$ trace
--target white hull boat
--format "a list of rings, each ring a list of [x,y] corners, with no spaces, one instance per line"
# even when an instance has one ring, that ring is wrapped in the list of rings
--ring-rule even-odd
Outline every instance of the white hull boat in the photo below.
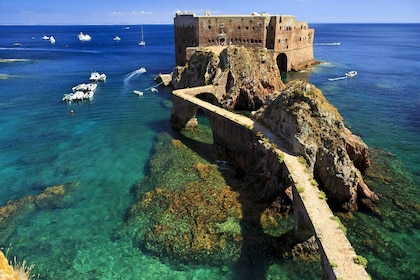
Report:
[[[90,77],[90,81],[95,82],[102,81],[106,81],[106,74],[102,73],[104,74],[100,74],[97,72],[92,72]]]
[[[78,37],[80,41],[89,41],[91,40],[91,36],[87,34],[85,34],[82,32],[81,32],[76,36]]]
[[[137,95],[139,96],[143,96],[144,93],[143,92],[138,90],[134,90],[133,92]]]
[[[347,72],[346,71],[345,75],[347,78],[351,78],[356,76],[358,74],[357,71],[353,71],[355,70]]]

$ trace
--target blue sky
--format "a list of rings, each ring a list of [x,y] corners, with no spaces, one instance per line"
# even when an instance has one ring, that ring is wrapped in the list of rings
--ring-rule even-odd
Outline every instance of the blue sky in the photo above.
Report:
[[[197,15],[203,15],[205,10],[209,10],[212,15],[227,14],[250,14],[254,12],[265,12],[272,14],[294,15],[298,21],[305,21],[311,23],[420,23],[420,0],[302,0],[273,0],[257,1],[235,0],[215,1],[189,0],[155,0],[151,1],[147,0],[0,0],[0,25],[11,24],[24,25],[31,24],[139,24],[163,24],[172,23],[176,10],[193,12]]]

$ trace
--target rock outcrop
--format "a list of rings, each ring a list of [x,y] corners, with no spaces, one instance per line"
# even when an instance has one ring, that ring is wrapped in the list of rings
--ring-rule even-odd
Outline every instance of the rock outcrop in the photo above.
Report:
[[[66,202],[64,198],[66,194],[74,189],[76,185],[74,184],[63,184],[46,188],[43,192],[37,195],[29,195],[17,200],[10,200],[4,205],[0,207],[0,232],[1,230],[0,242],[4,242],[14,231],[22,216],[28,215],[38,209],[48,210],[62,208],[66,206]]]
[[[5,280],[16,280],[20,279],[16,273],[15,272],[13,268],[9,263],[9,262],[5,256],[4,255],[2,251],[0,251],[0,279]]]
[[[173,73],[172,83],[175,89],[202,86],[211,84],[217,86],[219,94],[218,98],[220,105],[226,109],[232,110],[236,109],[255,110],[261,107],[270,93],[284,88],[277,65],[271,56],[264,49],[251,49],[243,47],[237,47],[231,46],[224,48],[207,48],[200,51],[196,51],[189,60],[186,66],[177,66]]]
[[[350,130],[346,128],[343,120],[337,109],[326,100],[321,91],[313,85],[303,81],[294,81],[289,83],[285,89],[258,111],[252,113],[252,117],[266,125],[272,131],[283,138],[290,146],[293,153],[303,156],[309,169],[320,184],[320,188],[324,190],[327,195],[330,205],[337,209],[343,209],[349,211],[358,209],[358,202],[362,201],[370,208],[374,208],[374,202],[378,199],[377,195],[365,184],[362,174],[370,164],[367,145],[357,136],[353,135]]]

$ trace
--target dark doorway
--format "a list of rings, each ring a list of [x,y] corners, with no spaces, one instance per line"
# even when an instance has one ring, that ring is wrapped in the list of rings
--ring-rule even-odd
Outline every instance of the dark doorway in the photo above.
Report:
[[[287,55],[284,53],[280,53],[277,57],[277,65],[281,73],[282,72],[286,72],[288,71],[287,66]]]

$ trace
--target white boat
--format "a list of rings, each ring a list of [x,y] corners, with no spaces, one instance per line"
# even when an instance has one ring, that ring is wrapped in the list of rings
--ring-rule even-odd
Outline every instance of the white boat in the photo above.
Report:
[[[94,82],[101,81],[106,81],[106,74],[102,73],[104,74],[100,74],[97,72],[92,72],[90,77],[90,81]]]
[[[118,36],[116,36],[112,39],[115,41],[119,41],[122,39]]]
[[[20,43],[14,43],[13,46],[17,47],[21,47],[23,45]]]
[[[142,32],[142,38],[140,42],[139,43],[140,46],[145,46],[146,44],[146,42],[144,40],[143,27],[143,25],[141,30]]]
[[[153,93],[157,93],[158,91],[159,90],[153,87],[151,89],[152,94]]]
[[[82,92],[91,91],[95,91],[97,87],[97,84],[93,83],[85,84],[87,83],[82,83],[72,88],[72,89],[74,92],[79,91],[84,91]]]
[[[346,71],[345,75],[347,78],[351,78],[356,76],[358,74],[357,71],[353,71],[355,70],[347,72]]]
[[[80,41],[89,41],[91,40],[91,36],[89,34],[85,34],[82,32],[81,32],[76,36],[78,37]]]
[[[143,96],[144,93],[143,92],[138,90],[134,90],[133,92],[137,95],[139,96]]]
[[[53,44],[57,41],[55,39],[52,35],[49,39],[50,43]]]
[[[46,35],[45,35],[41,38],[44,40],[50,40],[50,37]]]
[[[93,83],[86,84],[86,83],[75,85],[72,89],[73,92],[68,94],[64,94],[62,101],[64,101],[68,103],[75,101],[92,100],[94,96],[96,88],[97,88],[97,84]]]

